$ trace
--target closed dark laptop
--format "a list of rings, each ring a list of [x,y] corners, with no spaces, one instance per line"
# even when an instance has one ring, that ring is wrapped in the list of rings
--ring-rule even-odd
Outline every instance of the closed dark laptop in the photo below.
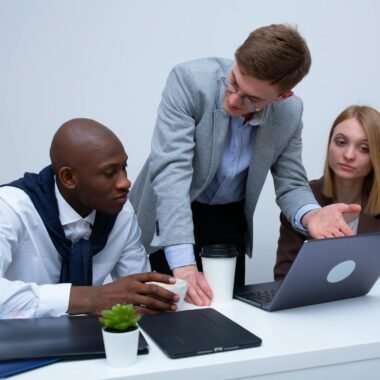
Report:
[[[240,288],[235,291],[234,297],[240,300],[268,311],[280,310],[356,297],[367,294],[378,279],[380,274],[380,233],[371,233],[345,237],[333,238],[305,241],[299,252],[295,261],[283,281],[272,282],[263,284],[249,285]]]
[[[98,316],[63,316],[59,317],[53,317],[25,319],[6,319],[0,320],[0,361],[19,359],[46,358],[75,359],[83,359],[101,357],[105,356],[102,334],[102,327],[98,320]],[[140,354],[149,352],[147,343],[140,333],[139,350]]]
[[[225,351],[261,346],[261,339],[214,309],[210,308],[201,309],[181,311],[173,313],[162,313],[143,316],[139,323],[140,326],[170,358],[180,358]]]

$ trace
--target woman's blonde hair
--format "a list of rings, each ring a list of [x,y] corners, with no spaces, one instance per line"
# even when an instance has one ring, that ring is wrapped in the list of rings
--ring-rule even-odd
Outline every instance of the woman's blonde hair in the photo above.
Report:
[[[364,199],[368,199],[367,203],[364,207],[364,211],[368,214],[374,216],[380,214],[380,113],[372,107],[366,106],[352,105],[345,109],[335,120],[331,128],[328,140],[327,153],[324,168],[324,178],[323,193],[326,197],[335,198],[336,194],[335,183],[335,175],[328,163],[328,151],[335,128],[339,124],[344,121],[353,118],[359,122],[363,128],[367,137],[372,168],[365,181],[363,188]]]

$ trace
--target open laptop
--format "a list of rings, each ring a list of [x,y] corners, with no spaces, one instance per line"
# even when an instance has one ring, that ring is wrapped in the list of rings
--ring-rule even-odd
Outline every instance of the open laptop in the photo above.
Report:
[[[170,358],[180,358],[227,351],[248,348],[260,346],[262,342],[260,338],[217,311],[211,308],[180,311],[173,313],[162,313],[143,316],[139,323],[140,326]]]
[[[280,310],[356,297],[367,294],[380,276],[380,233],[371,233],[345,237],[331,238],[305,241],[287,275],[282,281],[251,285],[247,285],[239,288],[234,292],[234,298],[269,311]]]

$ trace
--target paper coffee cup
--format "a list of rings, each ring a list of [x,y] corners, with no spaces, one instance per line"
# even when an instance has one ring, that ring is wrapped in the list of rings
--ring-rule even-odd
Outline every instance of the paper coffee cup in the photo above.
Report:
[[[213,303],[219,303],[231,301],[233,297],[234,279],[235,276],[236,260],[238,253],[235,246],[218,244],[219,245],[207,245],[202,248],[200,255],[202,260],[203,272],[209,285],[213,293],[212,300]]]

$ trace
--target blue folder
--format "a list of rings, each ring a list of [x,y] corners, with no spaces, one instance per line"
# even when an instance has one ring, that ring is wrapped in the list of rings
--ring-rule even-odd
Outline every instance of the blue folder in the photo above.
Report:
[[[0,379],[5,378],[27,371],[57,362],[60,359],[52,358],[42,358],[38,359],[34,359],[12,360],[0,362]]]

